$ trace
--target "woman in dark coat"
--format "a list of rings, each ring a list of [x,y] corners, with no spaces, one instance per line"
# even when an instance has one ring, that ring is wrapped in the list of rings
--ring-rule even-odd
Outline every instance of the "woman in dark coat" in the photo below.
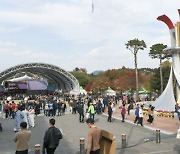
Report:
[[[79,122],[82,123],[80,122],[84,123],[84,107],[83,102],[81,102],[78,108],[79,118]]]
[[[111,103],[109,103],[108,108],[108,120],[106,121],[111,122],[112,122],[112,115],[113,111],[112,110]]]

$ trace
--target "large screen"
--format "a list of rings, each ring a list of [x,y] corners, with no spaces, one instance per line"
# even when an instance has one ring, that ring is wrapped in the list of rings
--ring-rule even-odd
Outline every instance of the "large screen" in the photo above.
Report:
[[[9,90],[11,91],[16,90],[47,90],[47,84],[45,82],[38,80],[30,80],[27,82],[6,82],[6,83],[5,87]]]
[[[6,84],[6,86],[8,89],[9,90],[26,90],[27,88],[27,84],[25,83],[12,82],[8,82],[8,84]]]
[[[28,89],[31,90],[47,90],[47,85],[44,83],[40,81],[36,80],[31,80],[33,81],[29,81],[28,84]]]
[[[25,83],[18,83],[18,89],[26,90],[27,88],[27,84]]]

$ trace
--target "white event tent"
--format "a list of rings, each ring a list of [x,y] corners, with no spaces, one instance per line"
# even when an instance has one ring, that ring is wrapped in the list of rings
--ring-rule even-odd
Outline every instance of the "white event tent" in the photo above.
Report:
[[[83,88],[81,85],[78,91],[77,89],[76,91],[74,90],[70,91],[70,94],[73,95],[77,95],[82,94],[83,96],[83,94],[86,95],[87,95],[87,91],[84,89]]]
[[[108,88],[105,92],[105,95],[110,96],[115,96],[116,94],[116,92],[109,87]]]

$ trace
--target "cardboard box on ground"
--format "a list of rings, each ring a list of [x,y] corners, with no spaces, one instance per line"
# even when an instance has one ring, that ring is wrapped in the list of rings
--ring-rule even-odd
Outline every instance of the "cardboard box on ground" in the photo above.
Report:
[[[115,136],[111,133],[108,132],[104,130],[102,130],[102,137],[100,141],[100,147],[101,151],[100,149],[100,154],[115,154],[117,145],[115,141]]]

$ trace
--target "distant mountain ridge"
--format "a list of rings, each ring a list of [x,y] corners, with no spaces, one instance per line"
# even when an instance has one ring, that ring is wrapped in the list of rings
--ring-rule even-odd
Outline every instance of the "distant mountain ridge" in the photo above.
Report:
[[[101,73],[105,71],[99,70],[95,70],[97,71],[93,71],[91,74],[95,76],[100,74]]]

